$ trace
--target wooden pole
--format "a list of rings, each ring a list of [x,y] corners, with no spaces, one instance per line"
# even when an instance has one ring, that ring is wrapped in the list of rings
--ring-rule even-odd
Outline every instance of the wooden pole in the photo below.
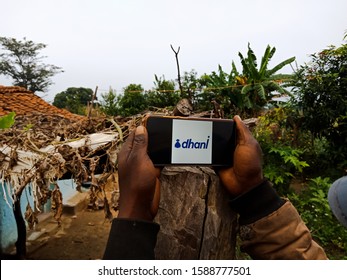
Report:
[[[92,108],[93,110],[93,105],[95,98],[96,100],[97,89],[98,91],[98,87],[97,85],[93,94],[92,99],[89,105],[88,113],[87,117],[89,118],[87,119],[90,119]]]

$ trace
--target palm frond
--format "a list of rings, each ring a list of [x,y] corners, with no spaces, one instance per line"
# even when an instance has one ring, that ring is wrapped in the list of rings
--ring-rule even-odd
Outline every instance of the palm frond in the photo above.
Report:
[[[230,72],[228,80],[228,84],[230,85],[234,84],[235,80],[235,76],[236,77],[240,75],[238,71],[234,62],[233,60],[232,62],[232,68]]]
[[[249,93],[253,88],[253,85],[249,84],[247,85],[246,85],[242,88],[241,93],[241,94],[245,95]]]
[[[267,69],[269,63],[276,50],[276,48],[274,47],[272,48],[268,45],[264,53],[264,56],[262,58],[259,72],[262,77],[264,76]]]
[[[272,89],[272,91],[277,91],[282,95],[287,95],[292,96],[292,94],[282,86],[279,85],[279,84],[274,81],[268,81],[268,87]]]
[[[238,54],[240,58],[241,64],[243,68],[243,73],[244,75],[250,72],[248,64],[242,54],[239,52]]]
[[[295,57],[292,57],[280,63],[270,70],[268,70],[267,75],[270,76],[277,72],[277,71],[281,69],[285,66],[295,61]]]
[[[248,46],[247,59],[243,58],[242,53],[241,56],[243,61],[241,61],[242,64],[244,68],[243,73],[243,75],[249,78],[250,79],[257,80],[261,79],[261,77],[257,68],[257,59],[253,51],[250,46],[250,44],[248,44]]]
[[[248,96],[244,96],[243,103],[243,107],[244,107],[249,109],[253,107],[250,99]]]
[[[250,44],[249,42],[248,45],[248,50],[247,54],[249,63],[255,65],[253,66],[257,67],[257,59],[255,55],[253,50],[251,49]]]
[[[266,94],[264,86],[261,84],[257,84],[256,86],[255,84],[256,93],[257,91],[258,97],[259,95],[261,99],[266,100]]]

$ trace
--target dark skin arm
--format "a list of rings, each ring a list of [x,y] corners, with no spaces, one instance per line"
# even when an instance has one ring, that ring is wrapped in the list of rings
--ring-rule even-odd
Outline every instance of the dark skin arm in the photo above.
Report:
[[[262,161],[262,152],[259,144],[248,129],[239,116],[235,116],[234,120],[236,124],[237,138],[237,145],[234,154],[234,160],[233,165],[234,166],[218,170],[218,174],[223,185],[234,198],[245,193],[263,182]]]
[[[130,134],[123,146],[118,156],[120,198],[119,205],[119,211],[118,218],[124,218],[151,221],[153,220],[157,213],[159,205],[160,193],[160,182],[159,184],[160,169],[155,168],[147,153],[148,136],[146,128],[143,126],[138,126],[134,132]]]

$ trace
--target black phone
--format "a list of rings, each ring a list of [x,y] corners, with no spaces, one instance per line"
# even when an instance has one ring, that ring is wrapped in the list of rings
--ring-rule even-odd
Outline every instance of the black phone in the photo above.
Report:
[[[234,120],[224,119],[194,118],[186,118],[166,116],[149,116],[145,123],[148,133],[148,154],[155,166],[176,165],[196,165],[219,166],[232,166],[233,162],[233,155],[236,144],[236,132]]]

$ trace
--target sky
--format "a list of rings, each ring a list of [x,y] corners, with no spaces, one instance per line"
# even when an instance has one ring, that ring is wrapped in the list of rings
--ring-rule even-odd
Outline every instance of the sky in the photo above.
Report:
[[[131,83],[140,84],[147,90],[153,88],[154,75],[163,76],[171,81],[177,78],[177,72],[175,56],[169,45],[176,49],[180,47],[179,58],[181,73],[194,70],[200,75],[217,71],[219,65],[223,66],[224,71],[229,72],[233,60],[240,70],[238,51],[246,55],[248,42],[260,61],[267,45],[277,48],[269,66],[271,67],[295,55],[297,65],[309,62],[309,55],[318,52],[330,45],[340,46],[343,42],[343,37],[347,29],[347,0],[341,0],[212,0],[179,0],[173,1],[157,0],[1,0],[0,36],[31,40],[37,43],[43,43],[48,46],[40,53],[47,57],[42,62],[60,67],[65,71],[52,77],[53,84],[46,93],[36,93],[48,102],[52,102],[56,94],[70,87],[85,87],[95,89],[98,85],[98,96],[111,88],[122,94],[122,89]],[[0,76],[0,85],[11,85],[11,79]],[[288,67],[280,72],[291,73],[292,69]]]

